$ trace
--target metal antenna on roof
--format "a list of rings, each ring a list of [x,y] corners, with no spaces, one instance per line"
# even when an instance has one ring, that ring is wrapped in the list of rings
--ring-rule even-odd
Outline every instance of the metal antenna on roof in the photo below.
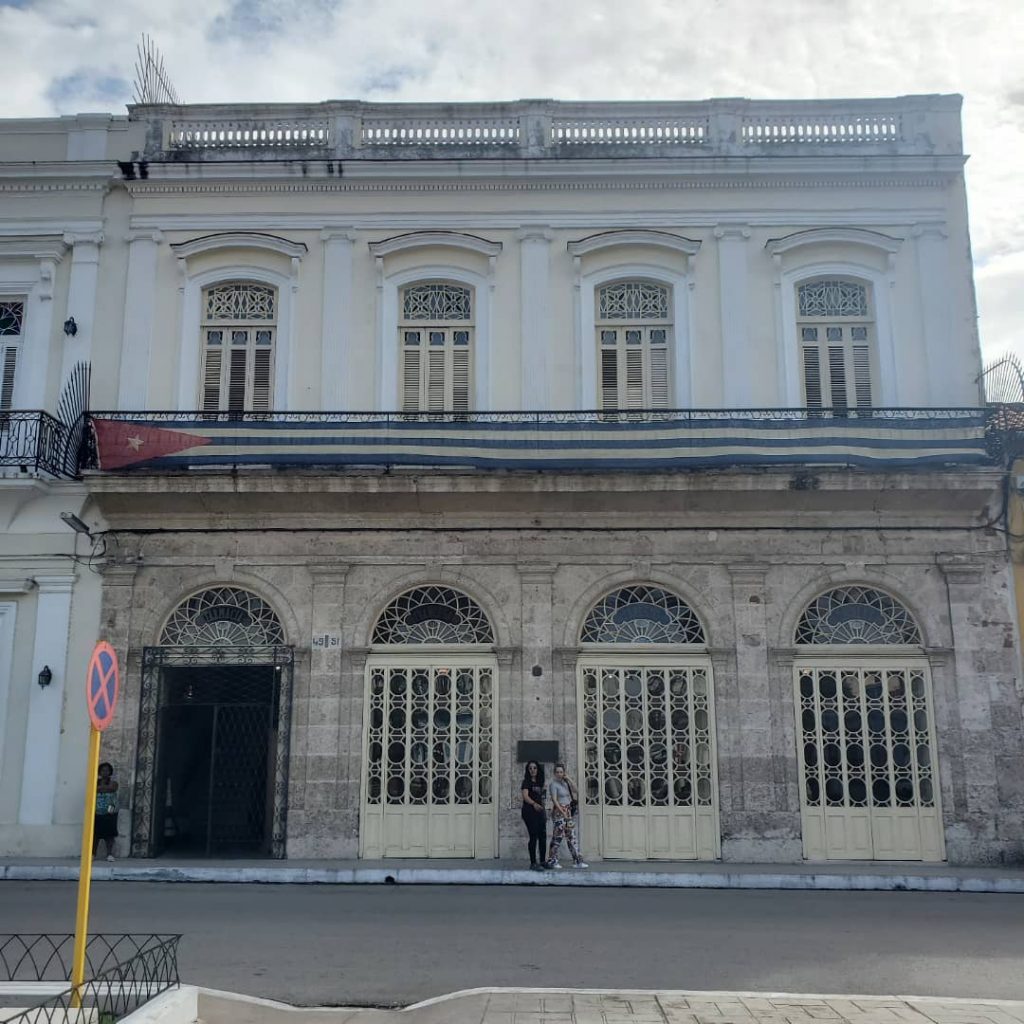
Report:
[[[181,102],[167,74],[162,56],[151,38],[144,33],[137,47],[137,60],[135,64],[135,77],[133,85],[134,102],[138,105],[161,104],[177,104]]]

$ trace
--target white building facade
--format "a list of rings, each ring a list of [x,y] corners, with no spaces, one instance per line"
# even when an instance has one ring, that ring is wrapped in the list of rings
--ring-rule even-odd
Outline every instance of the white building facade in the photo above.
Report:
[[[4,514],[0,607],[0,851],[72,852],[80,813],[84,658],[98,636],[122,655],[122,705],[103,746],[121,781],[124,853],[359,858],[518,856],[526,838],[518,812],[523,760],[566,761],[580,788],[582,843],[594,859],[767,861],[888,860],[1012,863],[1024,856],[1024,765],[1012,586],[996,522],[1004,476],[982,405],[957,96],[844,102],[392,105],[132,107],[128,115],[0,123],[0,330],[4,344]],[[87,414],[74,417],[80,363],[92,365]],[[78,514],[92,537],[68,532],[59,513]]]

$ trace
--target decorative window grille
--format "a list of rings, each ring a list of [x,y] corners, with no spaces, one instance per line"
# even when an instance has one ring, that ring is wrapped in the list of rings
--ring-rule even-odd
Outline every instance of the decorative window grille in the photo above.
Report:
[[[867,287],[861,283],[839,279],[824,279],[800,284],[797,290],[798,320],[805,404],[810,408],[830,408],[836,411],[870,408],[874,403],[875,357],[874,328]]]
[[[10,409],[13,403],[16,371],[21,348],[24,324],[24,303],[18,300],[0,299],[0,410]]]
[[[669,370],[669,350],[672,334],[669,289],[663,285],[642,281],[621,281],[604,286],[597,291],[598,384],[601,407],[608,410],[625,409],[667,408],[670,403]]]
[[[906,644],[921,645],[919,629],[907,609],[894,598],[876,589],[859,586],[850,586],[833,589],[816,598],[805,610],[797,626],[795,640],[796,644],[872,644],[877,645]]]
[[[399,341],[401,352],[401,399],[403,411],[442,411],[465,412],[469,410],[472,374],[473,325],[472,292],[470,288],[442,282],[415,284],[404,289],[401,296],[402,318],[399,327]]]
[[[647,585],[636,585],[618,589],[603,597],[589,613],[582,628],[580,643],[625,644],[705,644],[704,630],[693,610],[676,595],[661,588]]]
[[[267,411],[272,404],[276,332],[276,290],[270,287],[248,282],[230,282],[204,290],[203,361],[201,387],[201,406],[204,411]]]
[[[376,644],[493,644],[493,630],[483,610],[468,595],[449,587],[430,585],[413,589],[401,595],[389,604],[379,618],[374,628],[372,642]]]
[[[251,592],[235,587],[215,587],[203,591],[183,601],[172,613],[162,631],[160,644],[168,646],[241,646],[248,647],[285,645],[284,631],[279,619],[267,603]]]

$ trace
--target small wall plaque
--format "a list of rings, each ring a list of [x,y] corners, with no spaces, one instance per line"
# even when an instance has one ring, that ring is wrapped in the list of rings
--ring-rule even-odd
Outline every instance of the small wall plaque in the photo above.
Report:
[[[324,633],[314,634],[312,638],[312,645],[313,649],[327,650],[340,648],[341,642],[338,633]]]
[[[529,741],[518,741],[517,746],[517,760],[521,763],[534,760],[543,765],[552,765],[559,761],[559,744],[557,740],[531,740]]]

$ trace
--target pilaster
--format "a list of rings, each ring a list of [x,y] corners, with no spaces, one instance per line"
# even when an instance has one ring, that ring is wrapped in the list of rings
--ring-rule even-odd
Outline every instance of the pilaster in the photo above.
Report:
[[[321,361],[321,408],[327,410],[344,410],[352,407],[354,396],[348,383],[353,309],[352,293],[353,285],[353,249],[355,234],[348,230],[322,230],[323,254],[322,348]]]
[[[98,232],[88,233],[68,233],[64,235],[64,242],[72,247],[66,317],[74,318],[77,330],[75,334],[64,338],[61,378],[61,391],[73,367],[79,362],[90,362],[92,357],[92,346],[100,249],[104,236]]]
[[[539,410],[550,406],[548,354],[549,350],[549,333],[550,245],[552,234],[545,228],[526,228],[519,232],[521,278],[521,408],[525,410]]]
[[[123,336],[118,393],[118,408],[123,410],[146,409],[149,405],[149,380],[152,333],[155,314],[156,280],[159,246],[163,235],[158,231],[138,231],[130,233],[126,285]],[[179,266],[185,262],[179,259]]]
[[[748,306],[749,302],[747,243],[751,236],[750,229],[742,224],[716,227],[714,234],[718,242],[719,288],[723,373],[722,392],[725,408],[749,408],[753,403],[753,382],[750,375]]]

